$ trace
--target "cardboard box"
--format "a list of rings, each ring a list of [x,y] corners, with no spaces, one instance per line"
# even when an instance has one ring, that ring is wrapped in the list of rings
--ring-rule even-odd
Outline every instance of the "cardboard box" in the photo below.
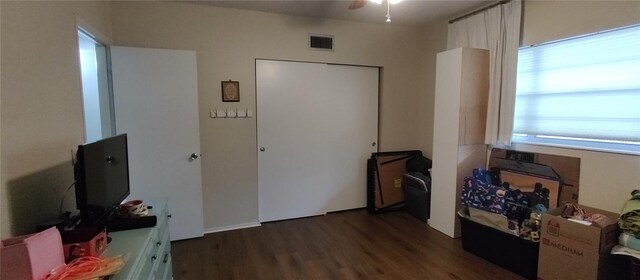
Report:
[[[2,240],[0,248],[0,279],[23,280],[44,279],[51,270],[64,266],[64,256],[62,248],[62,243],[60,234],[57,228],[53,227],[35,234],[20,236]]]
[[[402,186],[402,180],[403,176],[407,171],[406,165],[408,161],[414,158],[423,156],[421,151],[415,150],[409,151],[383,152],[372,153],[371,157],[367,162],[367,208],[370,213],[379,213],[387,211],[398,210],[402,209],[404,205],[404,192]]]
[[[589,213],[596,213],[608,216],[614,223],[603,228],[592,225],[588,226],[560,217],[566,206],[560,207],[545,213],[542,217],[538,273],[538,279],[546,280],[559,279],[578,279],[582,280],[591,279],[614,279],[613,273],[608,270],[611,258],[610,249],[617,244],[617,240],[620,230],[616,222],[619,214],[579,205]]]
[[[561,206],[568,203],[578,204],[579,192],[580,164],[580,158],[555,155],[520,151],[508,150],[497,148],[492,148],[488,168],[497,167],[499,159],[504,159],[539,164],[548,166],[552,168],[562,180],[562,184],[559,197],[558,205]]]
[[[544,177],[535,171],[539,171],[535,169],[526,172],[519,173],[517,170],[506,169],[500,167],[500,177],[502,182],[508,182],[512,187],[520,190],[523,192],[533,193],[535,189],[535,184],[541,184],[545,188],[549,190],[549,203],[548,208],[553,209],[559,206],[559,198],[562,184],[562,180],[559,176],[551,177]],[[550,167],[542,165],[532,164],[528,164],[537,167],[540,169],[547,168],[553,171]]]
[[[62,239],[64,251],[65,262],[69,263],[70,262],[77,258],[88,256],[97,257],[107,248],[107,239],[106,230],[102,227],[89,227],[85,228],[81,228],[69,231],[62,232]]]

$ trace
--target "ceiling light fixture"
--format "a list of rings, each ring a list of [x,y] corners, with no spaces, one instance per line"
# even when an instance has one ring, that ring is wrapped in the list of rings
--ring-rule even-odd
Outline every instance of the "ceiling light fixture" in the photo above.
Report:
[[[386,23],[391,23],[390,8],[390,0],[387,0],[387,10],[386,19]]]
[[[400,2],[404,0],[387,0],[387,12],[385,18],[386,16],[386,23],[390,23],[391,21],[390,10],[390,6],[391,4],[395,4]],[[385,0],[368,0],[371,2],[378,4],[383,4],[381,3]]]
[[[381,4],[384,0],[367,0],[369,1],[377,4]],[[389,0],[390,4],[396,4],[404,0]]]
[[[367,2],[372,2],[376,4],[382,4],[385,0],[352,0],[351,4],[347,8],[351,10],[359,9],[365,6]],[[390,9],[390,5],[398,3],[404,0],[386,0],[387,7],[387,12],[385,16],[386,18],[386,22],[389,23],[391,22]]]

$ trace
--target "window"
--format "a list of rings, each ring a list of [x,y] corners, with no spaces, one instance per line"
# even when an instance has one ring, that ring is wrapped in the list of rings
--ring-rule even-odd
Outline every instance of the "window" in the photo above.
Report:
[[[115,135],[115,129],[113,111],[113,104],[110,92],[110,86],[107,71],[107,51],[105,46],[97,41],[88,33],[79,28],[78,33],[79,52],[83,97],[84,118],[85,126],[85,141],[92,142]]]
[[[519,142],[629,153],[640,154],[640,25],[534,46],[521,48],[518,56],[517,83],[514,122],[514,142]]]

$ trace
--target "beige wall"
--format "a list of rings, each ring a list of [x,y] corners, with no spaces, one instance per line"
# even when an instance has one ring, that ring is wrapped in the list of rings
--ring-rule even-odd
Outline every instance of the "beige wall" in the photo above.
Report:
[[[258,221],[257,155],[256,148],[256,119],[212,119],[207,116],[212,108],[247,108],[255,110],[255,59],[260,58],[383,66],[381,94],[380,150],[416,149],[420,143],[416,120],[424,106],[414,101],[420,99],[419,80],[419,29],[380,24],[369,24],[344,21],[297,17],[266,13],[179,3],[119,3],[112,4],[113,37],[115,45],[156,48],[185,49],[197,51],[201,135],[205,228],[209,230]],[[335,34],[335,52],[312,51],[307,48],[307,33]],[[240,81],[241,103],[223,104],[220,99],[220,81],[229,79]]]
[[[619,27],[640,23],[640,1],[634,0],[580,1],[570,0],[572,1],[525,0],[523,6],[524,12],[523,17],[522,46],[557,40]]]
[[[425,27],[421,31],[422,35],[421,40],[420,67],[420,77],[421,75],[420,86],[421,92],[418,102],[424,109],[420,111],[419,120],[419,124],[420,138],[421,142],[419,147],[428,158],[432,158],[433,151],[432,149],[433,139],[435,86],[436,60],[437,53],[446,50],[447,40],[448,24],[445,22],[435,23]]]
[[[1,201],[1,238],[32,231],[35,224],[57,216],[59,203],[67,186],[73,182],[73,173],[71,165],[71,149],[84,142],[82,102],[76,32],[76,14],[109,38],[110,34],[109,7],[107,3],[95,2],[15,2],[1,1],[1,16],[1,91],[2,97],[1,110]],[[73,206],[73,191],[68,198]]]

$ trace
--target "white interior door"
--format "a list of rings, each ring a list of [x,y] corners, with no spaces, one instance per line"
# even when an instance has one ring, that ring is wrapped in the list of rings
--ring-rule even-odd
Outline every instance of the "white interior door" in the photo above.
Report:
[[[261,222],[294,218],[323,214],[327,212],[362,207],[366,206],[366,158],[378,149],[372,143],[377,142],[378,108],[378,68],[329,65],[325,64],[261,60],[256,60],[258,144],[259,209]]]
[[[196,55],[194,51],[169,50],[122,47],[112,47],[111,52],[116,130],[118,134],[127,132],[130,172],[131,198],[142,199],[165,197],[169,199],[169,210],[173,216],[170,222],[170,234],[172,240],[177,240],[203,236],[203,221],[201,167],[199,156],[200,146],[198,110]]]

